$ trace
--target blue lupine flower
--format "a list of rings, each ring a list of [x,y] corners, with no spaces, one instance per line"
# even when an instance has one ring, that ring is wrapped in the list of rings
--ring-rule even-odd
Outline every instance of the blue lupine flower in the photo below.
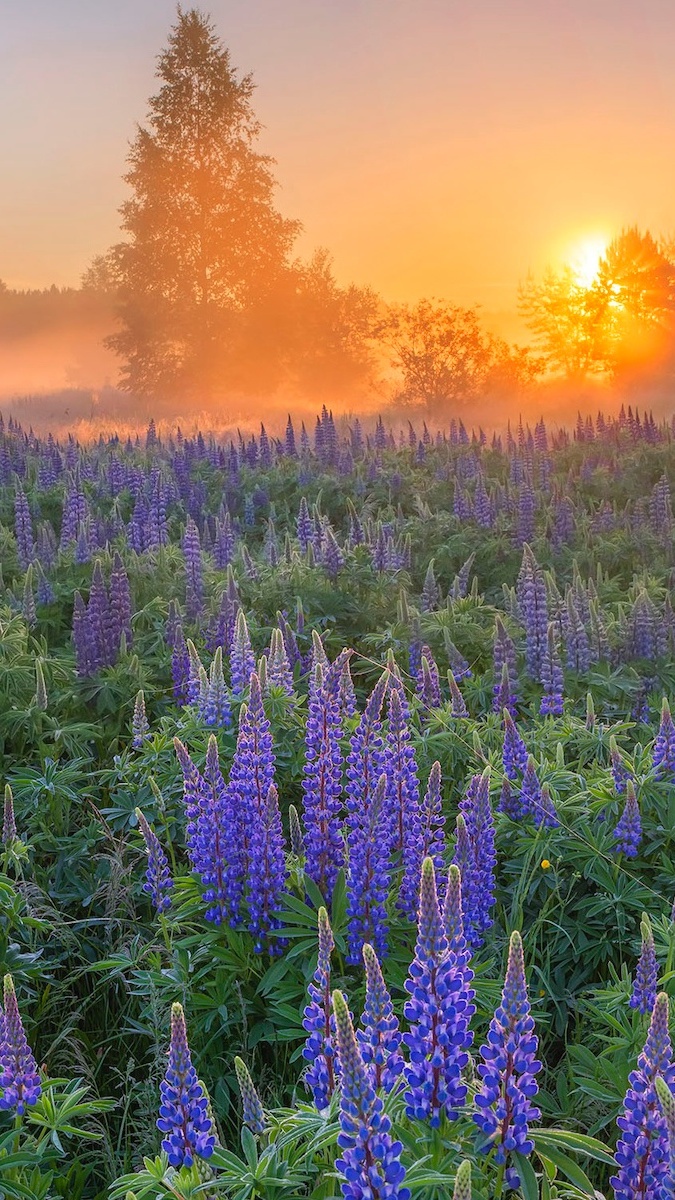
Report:
[[[183,1009],[179,1003],[173,1003],[171,1014],[171,1036],[167,1069],[164,1079],[160,1085],[160,1101],[158,1129],[166,1135],[162,1141],[162,1148],[167,1154],[172,1167],[191,1167],[196,1157],[207,1159],[213,1152],[215,1141],[208,1112],[208,1102],[191,1060]]]
[[[467,707],[454,675],[451,669],[448,673],[448,681],[450,690],[451,702],[451,717],[454,719],[463,719],[469,716]]]
[[[526,664],[529,675],[534,679],[539,679],[548,636],[548,615],[546,589],[543,574],[529,545],[525,543],[521,567],[516,586],[521,621],[525,629],[526,637]]]
[[[271,954],[282,953],[283,941],[269,938],[270,931],[279,929],[282,923],[277,914],[282,910],[287,878],[284,842],[277,790],[274,784],[270,784],[265,806],[255,814],[250,839],[249,857],[250,861],[246,892],[246,897],[249,913],[249,928],[255,939],[254,949],[258,954],[266,947]]]
[[[139,690],[136,696],[134,710],[132,725],[132,745],[134,749],[141,749],[149,734],[149,725],[146,713],[144,694],[143,690]]]
[[[386,957],[388,928],[386,908],[391,870],[391,855],[390,851],[391,825],[385,806],[387,779],[383,773],[374,791],[364,796],[358,809],[350,811],[348,841],[347,898],[348,930],[347,934],[348,950],[347,961],[354,964],[360,960],[363,943],[367,941],[374,945],[381,956]]]
[[[333,997],[337,1042],[341,1070],[339,1156],[335,1163],[336,1168],[344,1177],[340,1187],[346,1200],[410,1200],[410,1190],[405,1186],[405,1170],[400,1161],[402,1146],[401,1141],[393,1141],[390,1135],[391,1121],[383,1109],[382,1099],[377,1096],[367,1067],[362,1058],[345,999],[339,991],[333,991]]]
[[[498,615],[495,619],[494,640],[494,666],[493,707],[495,712],[502,712],[506,707],[514,717],[518,695],[518,681],[516,651],[515,644],[506,629],[501,619]]]
[[[637,856],[642,837],[642,826],[640,812],[635,789],[632,781],[628,780],[626,784],[626,799],[623,812],[613,832],[617,852],[623,852],[629,859]]]
[[[415,920],[419,896],[419,884],[422,862],[426,856],[433,860],[436,873],[439,878],[444,867],[446,850],[445,833],[445,818],[442,811],[441,792],[441,767],[438,761],[432,765],[425,795],[414,818],[412,834],[404,846],[404,870],[397,905],[410,920]]]
[[[511,780],[516,780],[519,774],[524,774],[528,763],[528,752],[525,744],[509,711],[506,707],[503,711],[504,732],[503,755],[503,766],[505,775]]]
[[[308,1033],[302,1055],[310,1064],[304,1079],[312,1091],[316,1107],[321,1110],[327,1107],[334,1090],[339,1065],[335,1052],[335,1023],[332,1011],[330,981],[331,973],[330,960],[334,945],[333,935],[326,909],[321,906],[318,911],[318,955],[317,968],[308,987],[310,1002],[304,1009],[302,1026]]]
[[[159,840],[140,809],[136,808],[135,812],[144,841],[148,858],[146,881],[142,889],[150,895],[156,908],[159,913],[166,911],[171,905],[171,899],[170,892],[174,885],[171,876],[168,861]]]
[[[192,518],[188,517],[183,540],[183,550],[185,566],[186,588],[186,611],[188,620],[195,621],[200,615],[203,607],[204,595],[203,570],[199,532],[195,523]]]
[[[464,906],[464,928],[469,944],[474,947],[481,946],[484,932],[493,924],[489,909],[494,905],[495,871],[496,860],[494,822],[489,796],[490,773],[487,767],[482,775],[474,775],[460,802],[460,811],[457,822],[457,836],[455,862],[462,874]]]
[[[417,939],[415,954],[405,986],[410,997],[403,1012],[411,1027],[403,1039],[409,1050],[410,1062],[405,1068],[406,1089],[404,1094],[407,1116],[419,1120],[428,1120],[433,1127],[439,1126],[443,1112],[448,1120],[455,1120],[466,1098],[467,1088],[461,1078],[461,1072],[468,1062],[468,1050],[473,1037],[468,1025],[474,1012],[473,991],[468,985],[472,975],[465,964],[460,964],[455,953],[450,953],[438,902],[433,861],[427,857],[422,865]]]
[[[419,809],[419,786],[415,751],[412,744],[409,724],[410,710],[400,678],[392,671],[390,679],[389,708],[383,767],[388,780],[385,801],[388,816],[391,822],[391,847],[394,852],[405,852],[406,845],[413,837],[414,825]]]
[[[306,835],[306,873],[315,883],[326,900],[330,901],[336,877],[344,859],[344,844],[341,825],[342,799],[342,763],[339,688],[343,668],[350,652],[345,649],[334,664],[325,669],[318,662],[313,672],[308,701],[308,711],[305,733],[305,761],[302,787],[304,798],[303,812]]]
[[[630,777],[630,772],[624,763],[614,735],[610,736],[610,749],[611,767],[615,790],[619,795],[626,791],[626,782]]]
[[[653,935],[648,915],[643,913],[640,927],[642,939],[641,952],[638,961],[629,1003],[631,1008],[637,1009],[642,1014],[651,1013],[655,1004],[657,992],[658,968]]]
[[[255,669],[255,658],[252,648],[246,618],[241,608],[237,614],[235,630],[230,659],[231,686],[234,696],[241,696],[249,685],[251,676]]]
[[[246,1065],[240,1057],[236,1056],[234,1060],[235,1071],[242,1100],[243,1111],[242,1116],[243,1122],[253,1133],[258,1135],[264,1133],[265,1119],[263,1107]]]
[[[667,1129],[669,1152],[669,1170],[671,1180],[675,1178],[675,1096],[662,1076],[656,1075],[654,1082],[655,1088],[660,1108],[666,1124]]]
[[[672,718],[668,701],[664,696],[662,705],[659,729],[653,747],[652,755],[655,774],[658,779],[666,779],[671,783],[675,781],[675,725]]]
[[[397,1084],[404,1066],[404,1061],[399,1049],[401,1038],[398,1022],[376,953],[371,944],[365,943],[362,950],[366,977],[366,993],[365,1004],[361,1019],[361,1028],[356,1032],[363,1060],[370,1067],[372,1080],[376,1089],[382,1088],[389,1093]]]
[[[564,682],[559,650],[555,634],[555,628],[552,622],[548,628],[547,638],[540,666],[540,678],[543,688],[543,693],[540,705],[540,714],[559,716],[563,714],[563,692]]]
[[[487,1042],[479,1048],[483,1063],[477,1067],[483,1083],[475,1098],[477,1109],[474,1119],[485,1136],[484,1150],[495,1149],[495,1162],[506,1163],[510,1153],[516,1152],[526,1156],[532,1152],[533,1143],[529,1135],[529,1125],[540,1118],[540,1111],[531,1103],[538,1090],[535,1076],[542,1066],[536,1058],[538,1043],[527,993],[522,942],[519,932],[511,933],[507,968],[501,1003],[495,1013],[490,1025]]]
[[[27,1107],[35,1105],[42,1091],[37,1065],[27,1040],[17,1003],[13,981],[10,974],[4,976],[4,1016],[0,1024],[0,1110],[15,1110],[18,1116],[23,1116]]]
[[[529,755],[520,791],[520,802],[523,815],[530,815],[539,820],[541,809],[542,790],[536,768],[534,757]]]
[[[617,1200],[668,1200],[672,1195],[672,1181],[669,1170],[669,1149],[668,1126],[660,1107],[655,1086],[656,1077],[661,1076],[672,1094],[675,1089],[675,1073],[668,1027],[669,1002],[666,993],[660,993],[656,999],[644,1048],[637,1061],[637,1068],[630,1073],[623,1114],[617,1119],[620,1135],[615,1154],[617,1173],[610,1180]]]
[[[545,782],[541,788],[541,795],[538,812],[538,824],[547,828],[558,828],[560,824],[557,814],[554,802],[551,796],[549,785]]]

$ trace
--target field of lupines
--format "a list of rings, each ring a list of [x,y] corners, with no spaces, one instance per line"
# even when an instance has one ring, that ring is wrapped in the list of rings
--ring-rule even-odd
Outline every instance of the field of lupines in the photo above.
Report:
[[[336,424],[324,409],[314,429],[226,440],[148,433],[134,443],[102,438],[90,447],[39,439],[11,422],[0,429],[0,768],[6,786],[0,869],[0,968],[5,979],[0,1032],[0,1196],[22,1198],[363,1198],[609,1197],[655,1200],[675,1195],[675,1069],[669,1031],[669,995],[675,991],[675,733],[667,698],[675,695],[674,532],[669,480],[675,478],[675,432],[629,410],[552,436],[541,423],[491,439],[453,423],[445,432]]]

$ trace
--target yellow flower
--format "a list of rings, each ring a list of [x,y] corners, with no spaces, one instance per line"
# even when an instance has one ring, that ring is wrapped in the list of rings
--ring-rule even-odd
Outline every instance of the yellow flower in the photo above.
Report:
[[[546,870],[550,868],[551,864],[549,860],[547,859],[543,859],[540,864],[542,869]]]

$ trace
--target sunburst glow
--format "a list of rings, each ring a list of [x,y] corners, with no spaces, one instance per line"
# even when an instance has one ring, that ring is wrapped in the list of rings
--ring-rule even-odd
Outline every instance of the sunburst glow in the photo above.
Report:
[[[598,235],[582,238],[573,249],[570,255],[569,262],[577,280],[583,287],[590,287],[596,279],[600,262],[606,251],[608,242],[608,238]]]

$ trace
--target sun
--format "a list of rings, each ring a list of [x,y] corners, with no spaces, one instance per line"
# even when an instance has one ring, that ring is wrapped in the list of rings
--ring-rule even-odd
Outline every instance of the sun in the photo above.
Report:
[[[585,288],[591,287],[597,277],[599,265],[607,249],[608,238],[598,235],[590,235],[579,240],[573,248],[569,256],[569,264],[578,283]]]

